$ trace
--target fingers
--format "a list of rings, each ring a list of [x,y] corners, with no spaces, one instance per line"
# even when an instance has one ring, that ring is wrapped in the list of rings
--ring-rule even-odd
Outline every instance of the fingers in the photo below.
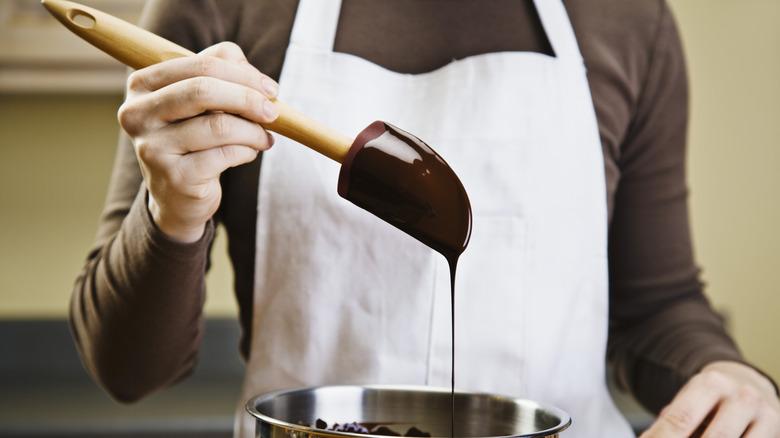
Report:
[[[209,111],[225,112],[237,115],[257,123],[270,123],[277,118],[276,106],[269,100],[278,95],[278,86],[275,81],[261,73],[247,62],[239,47],[231,43],[222,43],[205,50],[200,56],[178,58],[134,72],[128,79],[128,98],[120,108],[118,115],[121,126],[132,138],[174,122],[198,116]]]
[[[171,123],[201,115],[207,112],[219,111],[237,115],[257,123],[271,123],[277,116],[275,105],[263,94],[251,88],[212,77],[197,77],[183,80],[167,86],[153,94],[147,94],[136,98],[131,104],[123,105],[119,113],[120,122],[132,137],[145,131],[156,129]]]
[[[273,144],[273,137],[269,134],[259,125],[243,118],[227,113],[220,112],[205,114],[196,118],[185,120],[180,123],[173,124],[168,127],[161,134],[162,143],[169,144],[177,140],[182,140],[188,145],[179,152],[184,153],[200,151],[208,148],[229,145],[243,145],[260,151],[269,149]]]
[[[259,125],[242,118],[225,113],[214,113],[188,120],[178,124],[172,125],[162,133],[161,144],[169,144],[177,139],[185,138],[186,140],[180,152],[183,156],[181,165],[186,166],[194,173],[206,178],[216,177],[223,171],[230,167],[234,167],[251,161],[256,158],[258,151],[267,150],[273,145],[274,138]]]
[[[260,124],[274,121],[278,115],[272,100],[278,92],[278,84],[250,65],[239,47],[231,43],[221,43],[205,50],[197,56],[179,58],[138,70],[128,78],[127,98],[120,108],[118,115],[120,124],[133,141],[149,195],[148,206],[155,224],[166,234],[183,241],[193,241],[201,235],[204,225],[217,209],[221,199],[220,175],[224,170],[254,160],[259,151],[268,149],[273,143],[273,139]]]
[[[763,438],[767,437],[776,438],[780,438],[780,412],[770,409],[766,409],[755,422],[754,422],[743,436],[745,438]]]
[[[759,393],[755,388],[748,386],[739,386],[733,390],[732,394],[723,400],[717,408],[717,413],[707,427],[704,436],[716,431],[726,437],[741,437],[755,419],[758,418],[761,408],[761,397]]]
[[[216,77],[206,76],[196,76],[176,81],[153,92],[136,94],[124,102],[118,113],[119,123],[131,137],[139,136],[171,123],[199,116],[207,112],[222,112],[234,114],[259,124],[273,122],[278,115],[276,108],[267,95],[247,85]]]
[[[196,154],[192,154],[187,156],[182,159],[181,165],[186,167],[192,171],[192,175],[198,175],[202,180],[207,175],[218,175],[228,168],[233,167],[250,162],[257,157],[258,151],[241,145],[226,145],[214,148],[211,148]]]
[[[174,83],[189,78],[202,76],[219,78],[226,81],[250,87],[264,93],[267,97],[272,98],[278,94],[278,84],[273,80],[256,69],[248,62],[240,48],[233,43],[225,42],[208,48],[201,52],[199,56],[178,58],[139,70],[130,75],[128,82],[128,92],[146,92],[155,91]]]
[[[176,169],[192,176],[186,183],[197,183],[201,181],[216,178],[225,169],[252,161],[257,155],[258,151],[267,150],[273,143],[273,137],[257,124],[237,116],[225,113],[212,113],[166,126],[159,130],[148,140],[139,139],[135,145],[139,159],[145,166],[156,170],[157,175],[164,175],[168,167],[177,160]]]
[[[162,94],[158,97],[165,100],[151,112],[150,116],[169,122],[193,117],[208,111],[220,111],[238,115],[258,123],[272,122],[277,116],[276,109],[272,102],[263,94],[252,88],[239,84],[209,77],[199,77],[178,82],[161,90]]]
[[[780,404],[769,381],[751,368],[735,362],[715,362],[696,375],[684,386],[673,400],[660,414],[656,422],[643,434],[642,438],[664,437],[669,438],[697,436],[706,437],[721,437],[780,438]]]
[[[717,406],[722,396],[720,385],[710,383],[711,376],[701,374],[693,377],[689,383],[683,387],[671,403],[662,410],[657,420],[641,437],[646,438],[654,438],[659,437],[671,438],[678,437],[682,438],[691,436],[704,421],[712,410]]]

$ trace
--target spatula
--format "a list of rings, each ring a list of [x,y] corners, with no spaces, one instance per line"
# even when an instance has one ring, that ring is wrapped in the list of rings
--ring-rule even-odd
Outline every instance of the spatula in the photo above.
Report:
[[[385,122],[377,121],[366,127],[354,140],[307,117],[279,100],[274,99],[279,115],[274,122],[262,125],[267,129],[294,140],[342,164],[338,184],[338,192],[341,196],[393,225],[442,254],[453,263],[467,246],[471,231],[471,209],[466,191],[455,173],[435,151],[416,137]],[[66,27],[85,40],[130,67],[138,69],[178,57],[195,56],[193,52],[159,36],[111,15],[77,3],[61,0],[42,0],[42,4]],[[409,156],[420,157],[409,162]]]

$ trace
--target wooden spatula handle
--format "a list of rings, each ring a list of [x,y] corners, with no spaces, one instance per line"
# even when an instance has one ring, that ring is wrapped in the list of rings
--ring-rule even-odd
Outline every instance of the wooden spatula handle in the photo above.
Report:
[[[43,5],[66,27],[82,38],[126,65],[138,69],[175,58],[194,55],[196,54],[174,43],[146,30],[111,15],[77,3],[61,0],[42,0]],[[313,120],[278,100],[274,100],[280,115],[274,122],[262,125],[267,129],[294,140],[340,163],[342,162],[352,143],[352,139]]]

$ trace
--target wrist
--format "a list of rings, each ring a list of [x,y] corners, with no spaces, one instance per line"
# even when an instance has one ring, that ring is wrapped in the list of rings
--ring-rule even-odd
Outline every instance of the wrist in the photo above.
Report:
[[[166,217],[159,205],[154,199],[150,192],[148,195],[147,207],[154,226],[167,237],[172,240],[181,243],[192,243],[201,239],[206,229],[206,223],[194,224],[189,224]]]

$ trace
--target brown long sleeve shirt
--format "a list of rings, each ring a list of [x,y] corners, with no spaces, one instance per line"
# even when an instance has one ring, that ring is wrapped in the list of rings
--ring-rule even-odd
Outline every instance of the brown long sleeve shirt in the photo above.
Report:
[[[710,360],[742,358],[706,300],[692,252],[688,220],[685,153],[688,95],[684,58],[674,20],[664,0],[595,0],[587,2],[564,1],[585,61],[603,147],[609,211],[610,326],[608,356],[620,380],[647,408],[656,411],[665,405],[684,382]],[[222,223],[227,232],[243,335],[240,351],[246,357],[251,340],[258,174],[261,160],[224,172],[222,205],[200,241],[190,244],[174,243],[156,229],[147,212],[142,178],[131,144],[124,137],[119,145],[111,184],[94,246],[75,286],[71,312],[72,329],[83,359],[95,378],[117,399],[131,401],[183,378],[195,365],[201,336],[207,262],[216,223]],[[483,53],[503,51],[534,51],[554,56],[531,0],[344,0],[334,50],[358,55],[395,72],[414,73],[428,72],[456,59]],[[144,26],[195,51],[227,39],[239,44],[255,67],[278,79],[297,6],[296,0],[151,0],[144,16]]]

